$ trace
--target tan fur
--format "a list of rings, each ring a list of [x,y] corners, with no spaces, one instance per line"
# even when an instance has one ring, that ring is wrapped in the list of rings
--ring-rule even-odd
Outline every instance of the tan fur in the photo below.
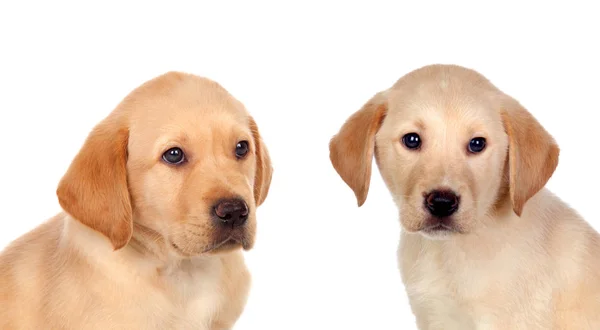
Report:
[[[360,206],[366,200],[370,177],[371,156],[375,157],[380,172],[400,211],[402,233],[398,253],[400,270],[419,329],[600,329],[600,236],[572,209],[544,187],[558,165],[559,149],[553,138],[527,110],[511,97],[503,93],[476,71],[452,65],[430,65],[407,74],[389,89],[378,94],[348,120],[330,143],[331,161],[336,170],[356,195]],[[460,206],[454,217],[456,232],[427,233],[422,231],[430,217],[423,204],[423,194],[433,189],[451,189],[460,195]],[[408,150],[401,142],[402,135],[417,132],[422,140],[421,150]],[[468,142],[475,137],[486,137],[487,147],[480,155],[467,152]]]
[[[336,170],[342,178],[353,190],[357,198],[358,206],[362,206],[367,197],[371,175],[371,165],[374,149],[374,140],[375,134],[379,129],[387,111],[387,104],[378,101],[383,99],[383,95],[379,94],[365,104],[361,110],[357,112],[348,119],[345,124],[345,129],[340,131],[339,135],[331,141],[331,154],[330,158]]]
[[[242,250],[253,246],[256,227],[255,210],[267,197],[272,174],[271,161],[256,125],[243,106],[216,82],[184,73],[170,72],[147,82],[130,93],[111,114],[94,128],[58,185],[57,194],[63,212],[10,244],[0,256],[0,329],[230,329],[242,313],[250,287],[250,276],[243,259]],[[244,198],[250,211],[248,221],[242,229],[228,234],[232,240],[222,245],[226,238],[211,216],[212,207],[220,198]],[[183,149],[188,161],[180,166],[169,165],[162,160],[162,153],[175,146]],[[242,140],[248,141],[250,152],[242,159],[235,158],[235,145]]]

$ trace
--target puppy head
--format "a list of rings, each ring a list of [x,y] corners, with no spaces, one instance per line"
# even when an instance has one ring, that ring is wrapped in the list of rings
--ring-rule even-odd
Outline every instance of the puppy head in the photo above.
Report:
[[[228,250],[241,247],[248,250],[253,246],[256,227],[255,210],[267,197],[272,174],[270,158],[256,125],[243,106],[218,84],[210,80],[182,73],[170,72],[147,82],[130,93],[111,114],[94,128],[59,184],[57,193],[61,207],[74,218],[107,237],[115,249],[123,248],[134,234],[134,228],[153,242],[162,243],[165,248],[185,257]]]
[[[359,207],[365,202],[370,181],[372,157],[374,156],[383,178],[399,208],[402,225],[407,232],[418,232],[430,238],[445,238],[458,233],[466,234],[474,230],[481,220],[506,198],[510,199],[514,212],[520,216],[526,202],[546,184],[557,166],[559,150],[554,140],[527,110],[516,101],[500,91],[479,73],[462,67],[446,65],[432,65],[413,71],[402,78],[391,88],[376,95],[346,121],[339,133],[330,141],[330,157],[334,168],[355,193]]]

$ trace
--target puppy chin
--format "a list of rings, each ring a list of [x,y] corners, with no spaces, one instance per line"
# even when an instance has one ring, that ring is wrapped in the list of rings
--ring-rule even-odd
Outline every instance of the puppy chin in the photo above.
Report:
[[[453,232],[449,230],[422,230],[418,231],[418,233],[427,239],[437,241],[443,241],[451,239],[456,233]]]
[[[221,245],[206,252],[206,254],[212,254],[210,255],[219,254],[230,252],[244,248],[245,249],[243,244],[237,241],[230,240],[222,244]]]
[[[404,231],[409,234],[414,235],[420,235],[426,239],[437,241],[443,241],[451,239],[456,235],[459,234],[450,229],[425,229],[423,225],[418,228],[408,228],[405,226],[403,226]]]

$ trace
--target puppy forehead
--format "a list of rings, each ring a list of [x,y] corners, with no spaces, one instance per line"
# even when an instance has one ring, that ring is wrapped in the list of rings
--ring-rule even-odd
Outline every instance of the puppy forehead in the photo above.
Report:
[[[207,133],[227,131],[232,127],[247,127],[249,116],[243,104],[236,99],[217,83],[205,78],[176,72],[172,72],[150,81],[141,86],[129,95],[123,107],[129,110],[130,130],[133,136],[141,135],[145,138],[176,131],[192,135],[203,135]],[[223,130],[212,129],[219,127]]]
[[[495,126],[500,120],[500,113],[489,92],[474,86],[472,88],[459,80],[440,77],[429,77],[413,84],[404,86],[399,86],[388,93],[388,117],[394,126],[408,125],[417,128],[436,126],[449,126],[457,128],[463,127],[476,130],[483,129],[487,126]]]

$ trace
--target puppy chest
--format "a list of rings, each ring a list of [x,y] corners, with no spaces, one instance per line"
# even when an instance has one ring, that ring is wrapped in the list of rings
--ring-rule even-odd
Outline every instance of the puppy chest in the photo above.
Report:
[[[200,272],[190,274],[175,270],[152,280],[129,277],[121,277],[119,283],[110,283],[117,289],[110,292],[105,285],[92,288],[93,296],[88,293],[85,297],[78,297],[76,300],[81,308],[80,314],[85,317],[87,323],[98,325],[98,329],[203,329],[209,329],[216,313],[223,305],[223,291],[220,285],[219,278],[210,273]]]
[[[170,290],[167,294],[171,303],[172,319],[174,323],[180,325],[178,328],[185,329],[193,325],[202,329],[204,327],[208,328],[214,317],[221,308],[224,302],[223,289],[217,279],[209,276],[192,276],[185,274],[182,276],[176,276],[168,280],[171,282]]]
[[[464,265],[440,263],[438,259],[423,255],[409,267],[402,268],[405,285],[411,304],[417,315],[421,313],[432,322],[458,322],[462,329],[519,329],[526,325],[528,329],[545,329],[550,327],[551,313],[552,289],[550,285],[537,281],[526,273],[517,273],[500,269],[496,271],[489,265]]]

